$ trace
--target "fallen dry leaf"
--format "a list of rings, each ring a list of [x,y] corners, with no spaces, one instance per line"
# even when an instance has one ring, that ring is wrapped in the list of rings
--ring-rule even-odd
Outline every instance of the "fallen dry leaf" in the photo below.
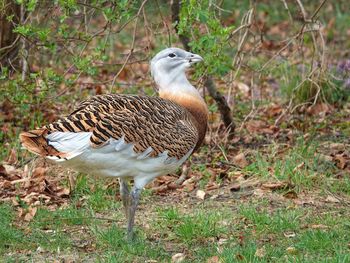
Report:
[[[206,186],[206,190],[209,191],[211,191],[219,188],[220,186],[215,182],[209,182]]]
[[[173,176],[165,175],[166,176],[161,176],[157,178],[156,177],[156,181],[160,184],[168,183],[174,181],[174,177]]]
[[[334,161],[333,160],[333,157],[328,155],[323,154],[319,154],[315,153],[315,156],[318,156],[319,159],[323,161],[330,162]]]
[[[314,200],[311,198],[298,198],[300,199],[295,199],[293,202],[298,205],[304,206],[305,205],[313,205],[315,204],[315,200]]]
[[[253,137],[249,135],[246,135],[243,137],[243,141],[245,144],[249,144],[253,141]]]
[[[321,224],[314,224],[310,226],[312,229],[328,229],[329,227],[325,225]]]
[[[331,150],[336,152],[345,151],[346,147],[347,146],[343,143],[330,143],[329,146],[329,148],[333,149]]]
[[[278,128],[274,126],[272,126],[265,122],[261,120],[249,120],[245,125],[247,129],[250,133],[267,134],[274,134],[275,131],[279,129]]]
[[[184,190],[187,192],[192,192],[195,188],[195,183],[191,183],[193,184],[187,184],[184,186]]]
[[[233,144],[238,143],[241,139],[241,137],[239,136],[234,136],[231,140],[231,144]]]
[[[36,167],[33,172],[32,175],[33,178],[42,178],[44,177],[47,170],[47,168],[43,167]]]
[[[130,70],[126,67],[124,67],[118,76],[118,79],[125,81],[127,80],[129,75],[130,75]]]
[[[258,248],[255,253],[255,256],[261,258],[262,258],[266,255],[266,251],[265,247],[261,247],[263,248]]]
[[[58,188],[58,191],[56,193],[58,197],[68,197],[70,193],[70,189],[66,188]]]
[[[6,174],[6,170],[4,166],[2,165],[0,165],[0,176],[6,176],[7,172]]]
[[[346,158],[345,154],[336,154],[334,158],[334,162],[335,161],[338,168],[341,169],[345,169],[346,166],[350,158]]]
[[[245,157],[244,153],[241,153],[233,157],[233,160],[232,160],[234,164],[241,168],[243,168],[247,166],[249,164]]]
[[[249,121],[245,124],[247,129],[250,133],[256,133],[260,131],[261,129],[266,127],[266,123],[264,121],[258,120],[251,120]]]
[[[297,193],[293,190],[291,190],[289,191],[283,195],[285,198],[290,199],[294,199],[298,198],[298,197]]]
[[[324,115],[332,111],[332,106],[326,103],[319,103],[307,108],[307,113],[311,115],[319,115],[323,114]]]
[[[340,200],[331,195],[328,195],[325,201],[327,202],[334,203],[340,203]]]
[[[262,186],[263,189],[275,190],[279,190],[284,189],[288,187],[288,183],[284,182],[277,182],[273,183],[263,183]]]
[[[217,256],[213,256],[207,259],[207,263],[220,263],[221,261],[219,257]]]
[[[15,188],[15,186],[9,181],[3,181],[5,182],[0,182],[0,189],[9,191],[10,190],[14,190]]]
[[[9,164],[13,164],[17,163],[18,159],[17,158],[17,153],[16,149],[12,148],[10,151],[10,153],[7,159],[7,163]]]
[[[29,207],[26,211],[26,213],[24,217],[24,220],[27,222],[31,221],[35,215],[37,211],[37,207]]]
[[[270,107],[266,109],[267,116],[271,118],[272,117],[273,117],[277,116],[281,114],[283,110],[281,106],[282,105],[274,105],[270,106]]]
[[[253,192],[254,196],[261,198],[262,197],[266,194],[266,190],[265,190],[258,188],[259,189],[254,189]]]
[[[202,176],[193,176],[188,179],[184,181],[182,185],[185,185],[194,183],[200,180]]]
[[[4,175],[11,175],[18,172],[14,166],[6,164],[4,164],[2,165],[3,169],[1,170],[4,170]]]

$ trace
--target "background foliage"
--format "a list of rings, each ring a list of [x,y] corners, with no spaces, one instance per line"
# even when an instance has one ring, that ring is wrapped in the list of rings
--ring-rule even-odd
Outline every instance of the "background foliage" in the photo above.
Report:
[[[135,263],[149,260],[168,261],[179,252],[187,261],[210,262],[279,262],[282,258],[287,262],[349,262],[348,224],[350,195],[349,112],[350,78],[349,39],[350,9],[347,1],[264,1],[238,1],[182,0],[177,20],[173,8],[175,1],[147,0],[140,1],[72,0],[0,0],[0,105],[1,109],[0,154],[3,163],[0,167],[0,234],[0,251],[8,261],[16,250],[22,260],[78,259],[116,262],[119,257]],[[205,62],[188,72],[191,81],[202,92],[210,111],[209,128],[205,145],[192,158],[192,171],[187,181],[178,183],[179,174],[162,177],[146,190],[145,203],[141,204],[145,217],[140,223],[139,240],[131,245],[124,242],[123,217],[114,181],[97,180],[78,175],[74,193],[68,188],[67,172],[33,157],[21,149],[17,138],[20,131],[44,125],[71,111],[79,102],[91,95],[111,93],[134,93],[155,96],[155,89],[149,73],[148,62],[159,50],[170,46],[186,46],[204,57]],[[219,92],[231,111],[227,112],[236,124],[236,133],[230,137],[220,118],[221,105],[208,88],[208,77],[212,80],[214,95]],[[210,196],[204,201],[195,196],[199,190]],[[166,191],[168,199],[161,197]]]

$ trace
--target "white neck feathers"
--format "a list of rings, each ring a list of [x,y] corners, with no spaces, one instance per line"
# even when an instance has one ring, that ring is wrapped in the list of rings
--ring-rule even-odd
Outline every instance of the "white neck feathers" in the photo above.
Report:
[[[183,71],[178,73],[175,69],[171,74],[163,72],[160,70],[153,72],[153,76],[156,84],[159,90],[159,95],[166,93],[174,97],[178,96],[180,97],[185,96],[189,96],[199,100],[203,102],[203,100],[200,94],[197,90],[188,80],[183,69],[179,69]]]

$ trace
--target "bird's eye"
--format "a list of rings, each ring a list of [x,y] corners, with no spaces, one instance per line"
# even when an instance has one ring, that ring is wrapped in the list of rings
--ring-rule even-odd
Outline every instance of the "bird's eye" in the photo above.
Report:
[[[176,57],[176,54],[175,53],[171,53],[167,56],[172,58]]]

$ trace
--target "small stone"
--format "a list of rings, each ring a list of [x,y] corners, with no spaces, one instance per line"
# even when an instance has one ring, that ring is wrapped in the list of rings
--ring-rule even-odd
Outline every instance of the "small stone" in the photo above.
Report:
[[[283,233],[286,238],[293,238],[297,235],[293,232],[285,232]]]
[[[196,195],[196,197],[202,200],[204,200],[206,195],[206,193],[202,190],[197,190]]]
[[[173,255],[172,258],[172,262],[174,263],[178,263],[184,261],[185,257],[185,254],[183,253],[177,253]]]

